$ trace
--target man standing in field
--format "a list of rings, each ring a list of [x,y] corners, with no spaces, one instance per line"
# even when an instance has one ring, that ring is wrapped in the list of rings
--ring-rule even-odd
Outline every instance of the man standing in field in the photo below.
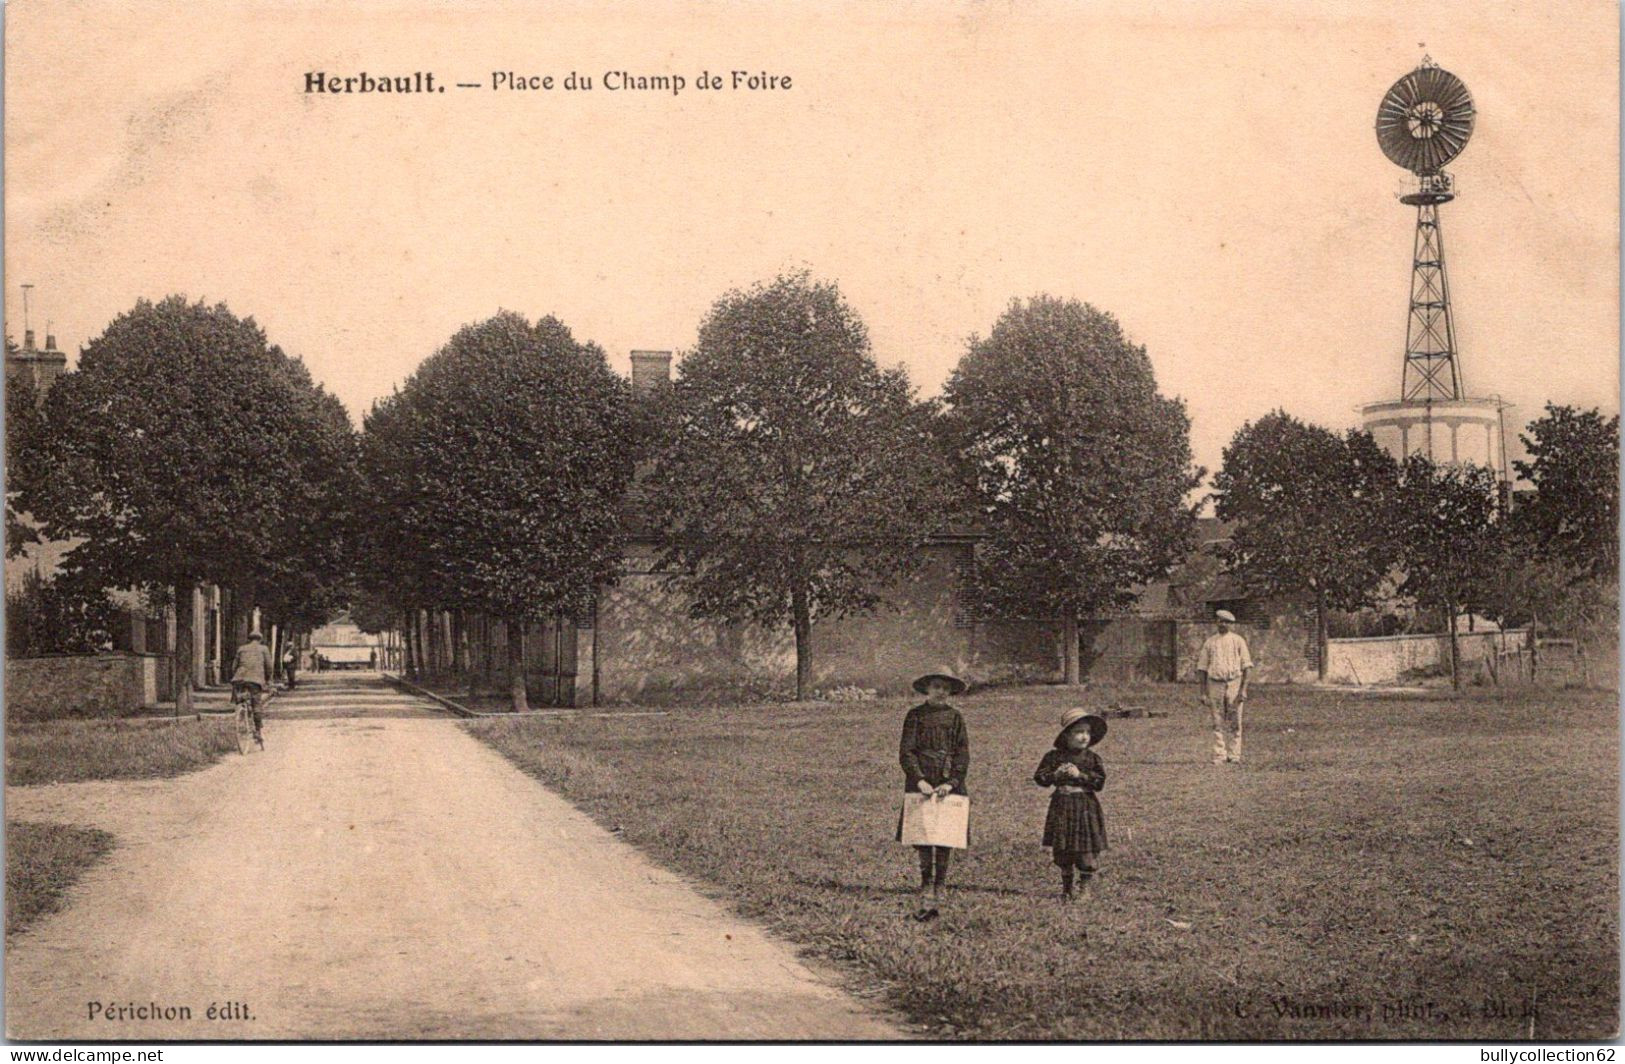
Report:
[[[1253,666],[1245,639],[1232,630],[1236,617],[1228,611],[1219,609],[1215,615],[1218,632],[1207,638],[1200,650],[1196,668],[1202,679],[1203,699],[1211,710],[1215,741],[1213,763],[1240,763],[1242,754],[1242,714],[1247,691],[1248,675]],[[1227,733],[1234,733],[1232,737],[1227,751]]]

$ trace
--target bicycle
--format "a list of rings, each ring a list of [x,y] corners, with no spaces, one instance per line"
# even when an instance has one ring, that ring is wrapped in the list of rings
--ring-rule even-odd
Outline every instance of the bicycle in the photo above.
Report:
[[[233,683],[232,688],[232,701],[235,707],[234,722],[237,744],[240,754],[245,755],[249,752],[251,742],[255,743],[263,751],[264,745],[262,730],[255,727],[254,713],[257,693],[252,685],[245,683]]]

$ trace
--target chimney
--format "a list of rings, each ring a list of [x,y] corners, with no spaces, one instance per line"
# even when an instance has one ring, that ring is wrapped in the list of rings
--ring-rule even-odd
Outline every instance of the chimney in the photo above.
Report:
[[[23,351],[31,351],[35,350],[35,335],[33,329],[25,329]]]
[[[635,350],[630,352],[632,371],[631,381],[634,397],[642,397],[647,395],[660,385],[669,383],[671,378],[672,351]]]

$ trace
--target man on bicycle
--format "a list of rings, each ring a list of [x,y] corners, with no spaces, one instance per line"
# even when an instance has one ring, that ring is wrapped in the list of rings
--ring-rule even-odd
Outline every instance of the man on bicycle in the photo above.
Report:
[[[274,672],[274,666],[269,648],[264,644],[262,633],[257,628],[249,634],[249,641],[238,648],[235,655],[231,683],[234,689],[241,686],[248,690],[255,740],[263,745],[261,734],[261,707],[264,693],[270,686]]]

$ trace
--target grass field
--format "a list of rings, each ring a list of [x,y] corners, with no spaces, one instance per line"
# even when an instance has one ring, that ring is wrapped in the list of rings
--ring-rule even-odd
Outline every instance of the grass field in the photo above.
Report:
[[[955,893],[936,924],[910,921],[914,855],[891,840],[902,785],[895,748],[906,701],[695,708],[660,717],[569,717],[474,721],[469,730],[643,848],[867,985],[878,984],[927,1037],[999,1039],[1524,1039],[1606,1039],[1618,1030],[1618,723],[1614,693],[1528,691],[1410,696],[1259,687],[1248,705],[1247,764],[1210,766],[1211,732],[1189,686],[1068,693],[1057,687],[988,692],[957,700],[971,731],[972,846],[954,868]],[[1047,795],[1030,780],[1064,705],[1112,703],[1168,710],[1169,717],[1116,720],[1099,750],[1109,775],[1102,797],[1111,841],[1093,899],[1067,910],[1058,903],[1058,877],[1039,841]]]
[[[230,717],[169,720],[73,720],[6,724],[6,781],[9,786],[101,780],[171,777],[203,767],[236,748]]]
[[[36,919],[59,909],[61,896],[83,872],[112,848],[113,836],[95,829],[28,822],[7,822],[5,831],[6,857],[5,934],[9,936],[24,929]]]

